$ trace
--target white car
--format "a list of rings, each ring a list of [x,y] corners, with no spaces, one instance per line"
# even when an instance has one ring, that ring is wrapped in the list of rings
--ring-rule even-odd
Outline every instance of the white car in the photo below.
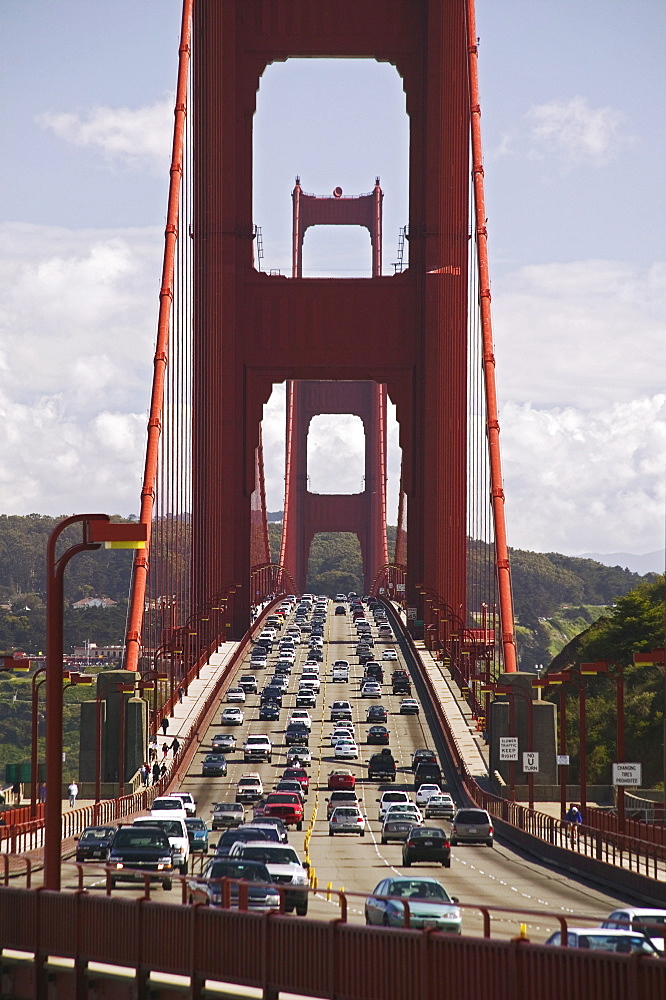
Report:
[[[304,709],[296,709],[291,712],[288,721],[289,723],[296,722],[304,723],[310,731],[312,727],[312,719],[308,711]]]
[[[456,807],[452,797],[449,793],[442,793],[430,797],[425,805],[424,814],[426,819],[440,817],[447,819],[453,819],[456,811]]]
[[[403,791],[393,790],[388,790],[383,793],[381,797],[376,800],[379,804],[378,821],[382,822],[389,807],[395,804],[404,804],[411,805],[413,804],[407,793]]]
[[[396,651],[393,649],[384,649],[382,652],[382,659],[386,661],[395,661],[398,659]]]
[[[318,675],[308,672],[304,672],[299,679],[299,684],[303,684],[307,683],[310,688],[317,693],[320,691],[321,683]]]
[[[191,793],[183,792],[176,792],[172,793],[168,793],[165,797],[174,799],[176,803],[175,808],[179,808],[178,803],[179,801],[181,803],[188,817],[192,817],[196,815],[196,804]]]
[[[362,838],[365,834],[365,819],[359,807],[342,805],[335,808],[329,820],[329,836],[333,836],[338,833],[358,833]]]
[[[431,797],[435,795],[441,795],[442,791],[439,785],[435,784],[431,784],[423,783],[418,789],[415,796],[417,806],[425,806]]]
[[[283,844],[259,840],[246,842],[238,841],[231,846],[229,859],[240,858],[264,862],[274,882],[285,886],[285,909],[288,914],[295,909],[298,916],[306,916],[309,898],[308,891],[309,877],[307,869],[301,862],[295,849],[288,843]]]
[[[243,746],[244,760],[247,762],[253,760],[265,760],[271,763],[272,755],[272,743],[268,735],[262,734],[249,734]]]
[[[335,744],[334,751],[334,755],[336,759],[358,759],[359,753],[357,745],[353,740],[344,739],[339,741]]]
[[[320,666],[318,662],[314,660],[307,660],[303,665],[302,671],[307,672],[316,673],[318,676],[320,672]]]
[[[350,724],[349,726],[337,726],[333,731],[330,737],[330,744],[333,748],[341,739],[348,739],[353,740],[354,736],[354,732],[353,728]]]
[[[257,772],[251,772],[241,776],[237,784],[236,791],[236,802],[249,803],[259,800],[263,795],[263,785],[260,776]]]
[[[377,681],[373,680],[367,680],[362,685],[360,694],[362,698],[371,697],[369,698],[381,697],[382,693],[381,684]]]
[[[389,806],[384,815],[384,823],[389,819],[397,819],[408,818],[414,825],[419,826],[423,825],[423,816],[420,809],[414,804],[395,803]]]
[[[245,691],[240,687],[231,687],[227,692],[226,701],[230,703],[244,703],[246,699]]]
[[[242,725],[244,721],[244,714],[242,710],[238,708],[227,708],[222,711],[221,718],[221,725]]]

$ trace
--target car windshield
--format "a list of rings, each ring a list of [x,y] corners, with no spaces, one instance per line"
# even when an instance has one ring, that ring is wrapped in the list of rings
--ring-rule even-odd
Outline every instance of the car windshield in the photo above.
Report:
[[[96,828],[84,830],[80,837],[80,841],[93,841],[107,839],[115,832],[115,827],[102,827],[100,828]]]
[[[173,820],[157,819],[145,819],[135,821],[134,826],[159,826],[167,836],[174,837],[182,837],[183,833],[181,823]]]
[[[224,877],[257,881],[270,882],[271,878],[269,873],[264,864],[256,862],[234,861],[213,861],[208,866],[205,877],[210,878],[224,878]]]
[[[243,857],[252,858],[264,861],[270,864],[300,864],[297,854],[293,848],[286,846],[274,846],[266,844],[266,847],[257,845],[243,848]]]
[[[280,792],[278,793],[271,793],[267,798],[267,804],[292,804],[299,801],[299,797],[297,793],[289,792]]]
[[[417,880],[399,879],[390,883],[388,894],[413,899],[434,899],[445,904],[452,901],[445,889],[435,881],[421,881]]]
[[[229,830],[225,832],[219,840],[219,844],[225,845],[229,845],[239,841],[261,840],[268,839],[267,832],[261,829],[245,830],[240,830]]]
[[[113,845],[114,849],[119,847],[124,848],[162,848],[169,852],[170,849],[166,835],[160,828],[154,826],[151,828],[134,828],[130,829],[126,828],[118,831],[115,836]]]
[[[195,830],[206,830],[207,828],[205,823],[203,819],[197,818],[186,819],[186,825],[188,829]]]
[[[237,813],[242,811],[242,808],[238,804],[234,803],[217,803],[214,807],[214,812],[232,812]]]
[[[170,799],[155,799],[152,804],[151,811],[157,811],[161,810],[166,811],[172,811],[181,810],[184,808],[181,800],[172,798]]]
[[[488,823],[488,816],[485,812],[478,810],[469,810],[459,810],[455,818],[455,823],[480,824]]]

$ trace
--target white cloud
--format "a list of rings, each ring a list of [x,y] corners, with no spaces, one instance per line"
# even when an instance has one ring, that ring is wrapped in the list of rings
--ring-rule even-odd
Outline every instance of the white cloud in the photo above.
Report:
[[[168,98],[151,105],[135,109],[102,107],[95,108],[85,117],[79,114],[47,112],[37,116],[37,122],[66,142],[79,147],[87,147],[101,150],[107,159],[116,160],[134,167],[147,166],[162,172],[170,150],[170,138],[173,127],[173,98]]]
[[[558,153],[563,157],[564,164],[569,167],[581,164],[602,166],[615,157],[618,149],[626,147],[630,140],[621,131],[623,121],[622,114],[611,108],[593,108],[586,98],[578,96],[566,102],[554,100],[534,107],[527,113],[527,119],[531,124],[530,134],[536,150],[541,152]]]
[[[666,264],[655,264],[644,271],[622,262],[593,260],[529,266],[516,271],[493,284],[493,312],[501,398],[515,402],[533,402],[543,407],[568,405],[588,409],[659,392],[663,388],[665,364],[666,298]]]
[[[0,403],[5,444],[0,455],[0,510],[6,513],[38,512],[55,514],[82,508],[128,512],[137,510],[158,300],[161,239],[158,230],[98,231],[76,232],[48,227],[8,224],[0,226],[0,335],[3,375]]]
[[[543,551],[549,550],[572,554],[591,549],[604,552],[617,541],[625,551],[638,552],[658,549],[663,541],[664,491],[664,459],[666,455],[666,393],[613,405],[595,412],[566,406],[543,411],[529,404],[507,404],[502,411],[502,439],[509,539],[512,546]]]

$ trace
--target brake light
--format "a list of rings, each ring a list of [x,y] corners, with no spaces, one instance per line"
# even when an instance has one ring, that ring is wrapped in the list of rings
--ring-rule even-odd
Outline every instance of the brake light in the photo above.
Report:
[[[493,835],[493,829],[492,825],[490,825],[489,830],[489,834]]]

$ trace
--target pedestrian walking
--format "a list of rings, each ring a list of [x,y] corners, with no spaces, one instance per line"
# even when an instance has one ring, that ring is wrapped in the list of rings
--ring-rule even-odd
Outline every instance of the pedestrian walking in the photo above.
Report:
[[[17,781],[12,784],[12,789],[11,789],[14,799],[15,805],[19,805],[21,798],[21,788],[20,783],[21,782]]]
[[[178,695],[179,703],[182,704],[183,702],[184,693],[182,687],[178,687]]]
[[[169,721],[167,717],[163,717],[161,722],[161,726],[163,733],[164,736],[166,736],[169,725]]]
[[[168,753],[169,747],[169,746],[165,741],[162,745],[163,760],[166,759]]]
[[[151,770],[150,765],[146,761],[141,768],[141,776],[143,785],[146,787],[149,785]]]
[[[39,795],[40,803],[44,803],[46,799],[46,785],[43,781],[40,786]]]
[[[157,784],[159,780],[160,776],[160,766],[156,759],[152,768],[153,784]]]
[[[179,751],[180,745],[179,740],[175,736],[171,744],[171,748],[174,758]]]
[[[157,747],[151,744],[148,749],[148,753],[149,761],[152,764],[156,760],[157,756]]]
[[[162,763],[161,767],[160,768],[160,777],[164,777],[165,776],[167,772],[167,768],[165,763]]]
[[[76,799],[79,791],[78,785],[76,781],[72,781],[68,787],[69,795],[69,804],[70,808],[75,808],[76,803]]]

